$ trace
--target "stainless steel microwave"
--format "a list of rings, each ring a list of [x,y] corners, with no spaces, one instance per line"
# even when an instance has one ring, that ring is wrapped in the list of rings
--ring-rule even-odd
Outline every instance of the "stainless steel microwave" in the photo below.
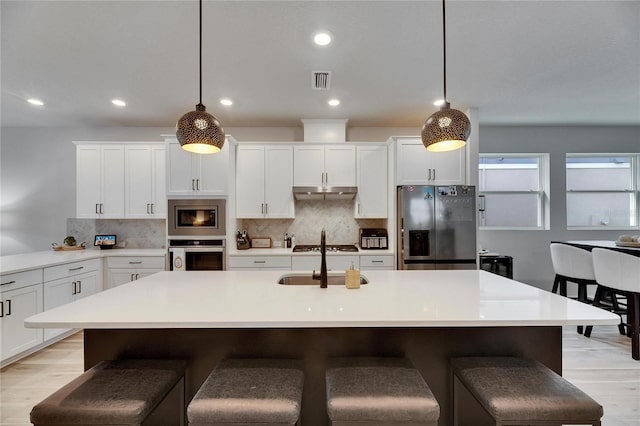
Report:
[[[167,233],[169,238],[192,237],[197,237],[203,239],[210,237],[216,237],[225,236],[226,210],[226,200],[222,199],[170,199],[168,202],[168,216]]]

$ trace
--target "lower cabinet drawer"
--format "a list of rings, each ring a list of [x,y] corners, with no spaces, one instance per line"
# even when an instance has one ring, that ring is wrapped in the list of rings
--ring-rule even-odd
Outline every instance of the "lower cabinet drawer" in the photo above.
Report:
[[[107,268],[147,268],[165,270],[165,260],[164,256],[137,256],[133,257],[107,257]]]
[[[360,267],[363,269],[392,269],[394,265],[394,257],[391,255],[360,255]]]
[[[291,256],[231,256],[229,259],[228,269],[239,268],[254,268],[258,269],[263,268],[281,268],[287,270],[291,270]]]
[[[100,270],[102,259],[93,259],[82,261],[68,263],[61,265],[44,268],[44,280],[45,282],[54,280],[74,275],[92,271]]]
[[[4,274],[0,276],[0,292],[3,292],[35,284],[41,284],[43,277],[43,269],[35,269],[26,271],[8,274]]]

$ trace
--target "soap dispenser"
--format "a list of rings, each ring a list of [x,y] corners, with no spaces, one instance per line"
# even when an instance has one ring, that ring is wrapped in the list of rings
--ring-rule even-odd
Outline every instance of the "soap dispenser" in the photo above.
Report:
[[[355,268],[352,261],[350,269],[345,271],[345,284],[348,289],[360,289],[360,270]]]

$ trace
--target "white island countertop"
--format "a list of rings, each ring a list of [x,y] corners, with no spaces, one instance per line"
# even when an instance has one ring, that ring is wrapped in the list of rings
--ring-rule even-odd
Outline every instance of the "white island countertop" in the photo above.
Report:
[[[609,312],[484,271],[472,270],[444,271],[364,271],[370,283],[352,291],[341,285],[330,285],[325,290],[316,285],[285,286],[277,284],[278,278],[290,271],[207,271],[161,272],[50,310],[25,319],[26,327],[121,329],[170,328],[277,328],[332,327],[463,327],[597,325],[618,324],[619,317]]]

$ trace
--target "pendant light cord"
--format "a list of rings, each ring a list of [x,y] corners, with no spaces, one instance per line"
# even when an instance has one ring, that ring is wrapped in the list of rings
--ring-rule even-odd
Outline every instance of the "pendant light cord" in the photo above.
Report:
[[[443,79],[444,97],[445,105],[447,102],[446,78],[446,30],[445,7],[445,0],[442,0],[442,17],[443,39]]]
[[[200,0],[199,3],[199,105],[202,105],[202,0]]]

